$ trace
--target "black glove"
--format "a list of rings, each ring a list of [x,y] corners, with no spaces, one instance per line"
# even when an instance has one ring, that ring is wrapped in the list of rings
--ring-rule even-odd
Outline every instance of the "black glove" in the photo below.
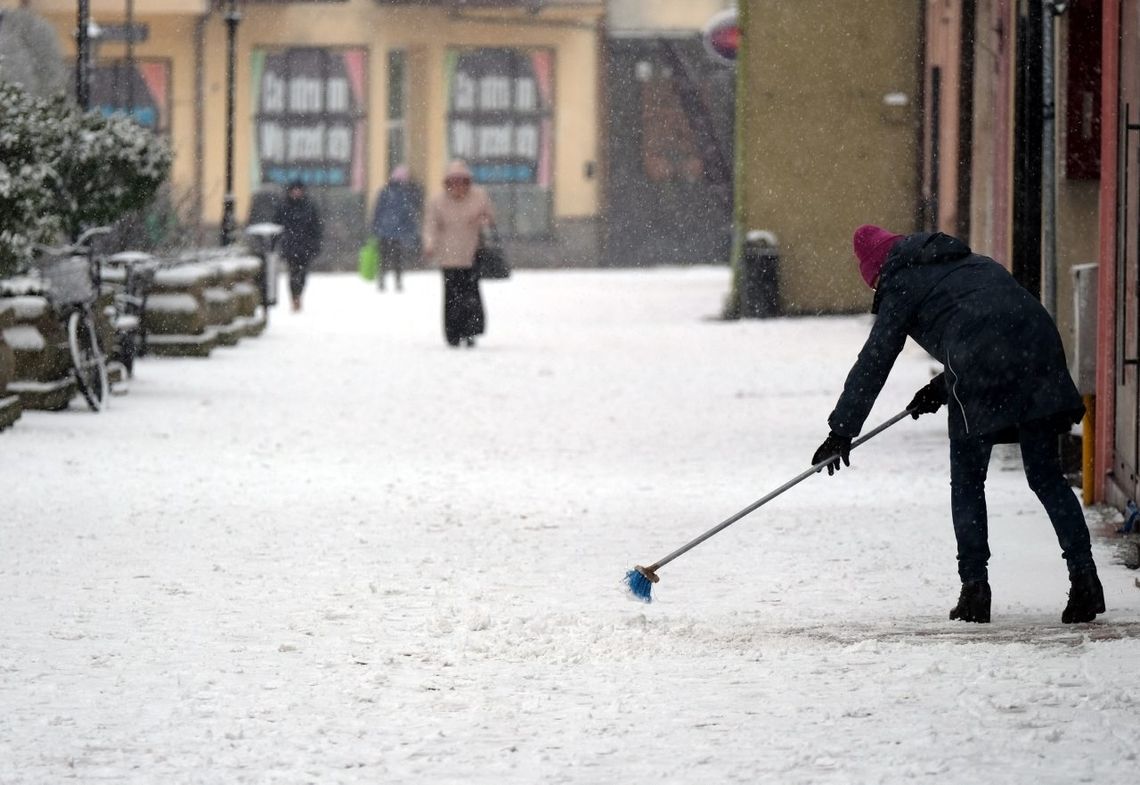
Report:
[[[947,402],[947,392],[944,378],[944,374],[940,374],[917,392],[907,408],[913,419],[917,419],[921,414],[934,413]]]
[[[849,466],[850,462],[849,457],[851,446],[852,438],[831,432],[812,457],[812,466],[830,458],[834,458],[826,466],[829,476],[840,469],[840,460],[842,459],[843,464]]]

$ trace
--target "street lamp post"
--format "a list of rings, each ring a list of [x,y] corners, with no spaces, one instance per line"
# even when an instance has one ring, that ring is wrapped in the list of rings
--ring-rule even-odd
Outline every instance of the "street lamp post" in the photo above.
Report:
[[[134,80],[135,74],[134,39],[134,0],[126,0],[126,82],[126,114],[134,120],[135,110]]]
[[[227,246],[233,243],[236,227],[234,208],[233,180],[234,158],[236,32],[242,17],[236,6],[236,0],[228,0],[228,6],[225,18],[227,29],[226,113],[225,167],[225,190],[221,228],[221,245]]]
[[[89,0],[78,0],[76,39],[77,48],[76,59],[76,99],[80,109],[87,110],[90,104],[90,73],[89,69],[91,44],[90,35],[90,7]]]

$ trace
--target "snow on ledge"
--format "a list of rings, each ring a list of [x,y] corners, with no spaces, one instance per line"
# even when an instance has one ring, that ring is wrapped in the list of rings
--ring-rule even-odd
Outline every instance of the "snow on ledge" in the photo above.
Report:
[[[218,334],[218,330],[214,327],[208,326],[201,334],[152,334],[148,335],[147,340],[149,344],[160,345],[201,344],[209,343],[217,340]]]
[[[4,298],[0,303],[0,309],[6,309],[12,311],[17,321],[25,322],[38,319],[48,312],[50,305],[46,298],[38,295],[26,295]]]
[[[201,303],[190,293],[158,293],[148,296],[146,303],[147,310],[168,313],[193,313],[201,309]]]
[[[31,325],[22,324],[0,330],[4,340],[13,350],[25,352],[41,352],[45,350],[47,345],[45,340],[37,328]]]
[[[21,380],[13,381],[8,384],[8,391],[16,393],[45,393],[63,389],[73,383],[71,377],[67,376],[58,380],[45,382],[26,380]]]
[[[202,292],[207,303],[211,303],[216,304],[229,302],[235,297],[228,289],[221,287],[208,287]]]
[[[41,278],[33,276],[18,276],[0,280],[0,297],[7,297],[31,295],[42,295],[45,290],[45,284]]]
[[[190,263],[157,271],[154,277],[155,286],[174,287],[187,287],[202,283],[213,276],[214,272],[208,265],[196,263]]]

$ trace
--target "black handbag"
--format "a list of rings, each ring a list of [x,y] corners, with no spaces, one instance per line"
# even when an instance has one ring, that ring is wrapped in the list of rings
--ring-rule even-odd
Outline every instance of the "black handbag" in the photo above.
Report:
[[[511,271],[496,227],[492,225],[483,229],[480,234],[480,241],[475,254],[474,266],[479,278],[484,279],[506,279],[510,277]]]

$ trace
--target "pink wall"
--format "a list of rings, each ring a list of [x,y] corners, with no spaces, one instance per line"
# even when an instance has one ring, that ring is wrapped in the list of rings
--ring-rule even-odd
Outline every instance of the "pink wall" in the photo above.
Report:
[[[993,175],[994,212],[995,218],[991,247],[1007,265],[1012,255],[1011,225],[1012,221],[1011,196],[1012,188],[1013,114],[1014,76],[1016,60],[1014,8],[1011,0],[998,0],[994,7],[993,29],[1000,31],[998,44],[999,66],[994,94],[995,106],[995,155]]]
[[[926,126],[923,155],[925,163],[923,194],[924,201],[929,202],[932,196],[934,174],[933,169],[933,135],[937,134],[940,157],[938,172],[937,230],[952,234],[957,234],[959,126],[960,109],[961,3],[949,3],[944,0],[930,0],[927,4],[926,27],[925,118]],[[933,71],[937,68],[940,74],[939,128],[933,128]]]
[[[1094,500],[1104,501],[1106,496],[1106,479],[1114,464],[1115,375],[1114,371],[1116,326],[1116,219],[1118,138],[1117,140],[1120,48],[1119,16],[1121,0],[1103,0],[1103,40],[1100,198],[1099,202],[1100,230],[1098,297],[1097,407],[1095,426],[1095,465],[1097,469],[1094,485]],[[1123,0],[1135,17],[1136,0]]]
[[[979,0],[975,29],[975,53],[974,128],[971,197],[971,245],[976,251],[993,257],[1008,265],[1010,257],[1010,242],[1012,167],[1013,82],[1015,67],[1013,0]]]

